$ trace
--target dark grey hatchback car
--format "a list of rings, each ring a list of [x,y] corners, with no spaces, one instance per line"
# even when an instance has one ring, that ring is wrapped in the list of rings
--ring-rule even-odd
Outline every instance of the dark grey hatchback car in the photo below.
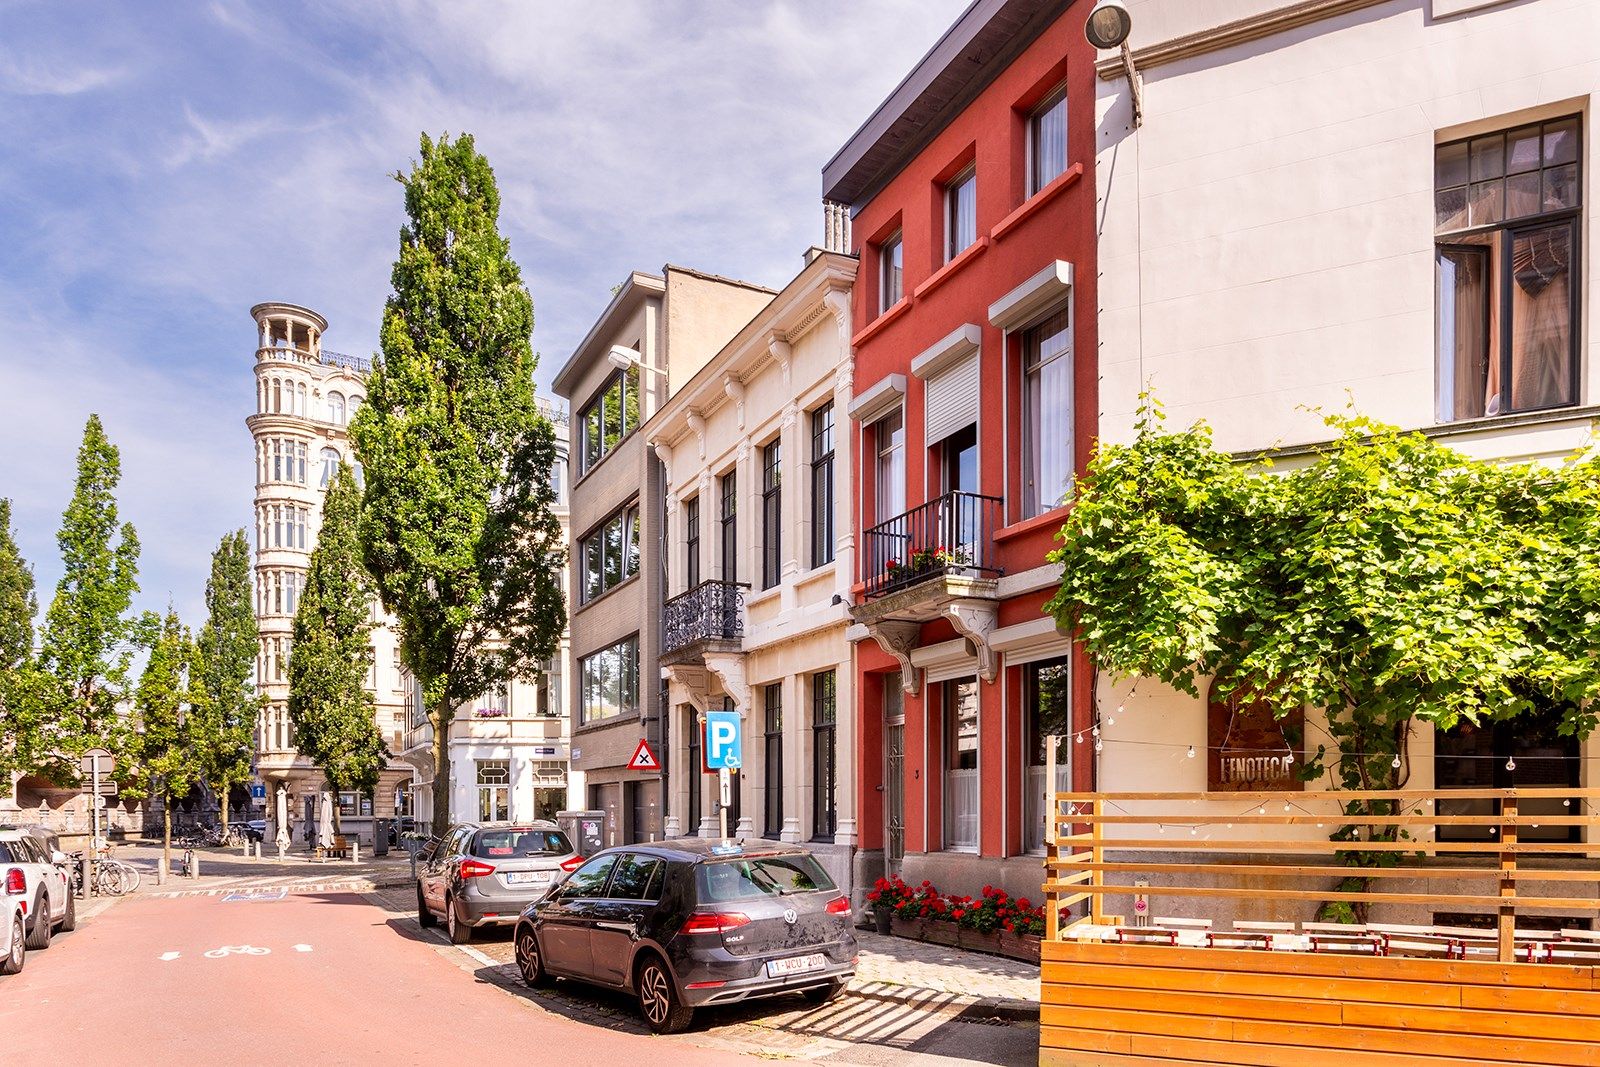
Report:
[[[708,841],[685,839],[662,844],[622,846],[597,853],[521,914],[514,932],[514,952],[524,981],[533,986],[559,976],[632,992],[649,1027],[660,1034],[687,1027],[695,1008],[793,992],[818,1005],[839,995],[855,972],[858,953],[849,903],[808,850],[764,840]]]

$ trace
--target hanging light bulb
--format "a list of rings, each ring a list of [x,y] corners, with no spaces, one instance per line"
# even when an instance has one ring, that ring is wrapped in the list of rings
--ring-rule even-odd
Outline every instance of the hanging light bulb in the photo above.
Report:
[[[1098,738],[1100,735],[1100,728],[1099,724],[1095,724],[1092,728],[1091,732],[1094,737]]]
[[[1080,731],[1075,737],[1075,744],[1083,744],[1083,735]]]
[[[1292,751],[1290,751],[1285,754],[1284,759],[1285,765],[1292,765],[1294,761],[1294,755]]]
[[[1116,710],[1117,714],[1122,714],[1125,710],[1125,704],[1119,703]]]
[[[1263,804],[1258,810],[1258,814],[1262,815],[1266,815],[1266,809]]]
[[[1097,739],[1094,745],[1094,749],[1096,753],[1102,752],[1104,746],[1101,740]]]
[[[1196,751],[1194,746],[1190,744],[1187,750],[1187,757],[1192,759],[1196,757]]]
[[[1289,802],[1285,802],[1283,806],[1283,811],[1288,814],[1291,810],[1291,805]]]
[[[1190,826],[1190,832],[1191,836],[1197,835],[1197,827]]]
[[[1564,799],[1562,802],[1563,807],[1570,808],[1571,803],[1570,799]]]
[[[1396,754],[1393,759],[1391,766],[1395,769],[1399,769],[1401,766],[1401,760],[1398,754]]]
[[[1506,770],[1513,771],[1516,769],[1516,765],[1514,757],[1508,757],[1506,764]]]

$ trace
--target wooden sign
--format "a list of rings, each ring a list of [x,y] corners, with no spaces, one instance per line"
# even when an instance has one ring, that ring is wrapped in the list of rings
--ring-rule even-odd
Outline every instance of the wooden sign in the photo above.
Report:
[[[1304,739],[1304,712],[1299,708],[1281,718],[1275,718],[1267,702],[1252,699],[1248,693],[1236,693],[1226,700],[1219,698],[1213,681],[1208,700],[1208,789],[1212,791],[1233,792],[1304,789],[1297,772],[1303,759],[1302,743],[1291,744],[1289,737]]]

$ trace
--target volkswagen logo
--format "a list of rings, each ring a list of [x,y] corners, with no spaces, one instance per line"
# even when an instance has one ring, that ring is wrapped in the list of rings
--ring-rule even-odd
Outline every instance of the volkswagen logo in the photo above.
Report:
[[[797,912],[793,909],[786,909],[783,914],[783,918],[786,923],[792,925],[796,923],[798,917]]]

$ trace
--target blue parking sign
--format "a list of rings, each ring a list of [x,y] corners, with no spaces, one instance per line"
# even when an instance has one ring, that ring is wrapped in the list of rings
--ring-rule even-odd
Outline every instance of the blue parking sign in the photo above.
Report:
[[[707,711],[705,715],[705,766],[708,771],[737,770],[742,767],[742,721],[739,713],[728,711]]]

